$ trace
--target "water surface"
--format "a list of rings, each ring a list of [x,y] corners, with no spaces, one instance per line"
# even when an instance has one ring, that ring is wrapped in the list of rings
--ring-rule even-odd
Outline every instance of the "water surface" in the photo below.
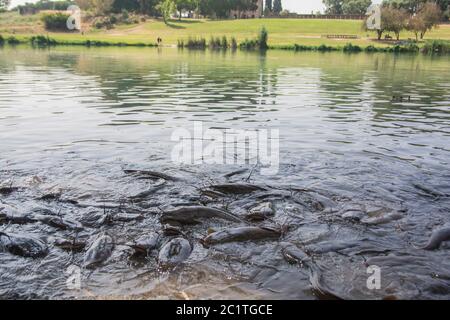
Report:
[[[308,270],[286,262],[281,253],[281,241],[292,243],[306,251],[320,268],[324,285],[340,298],[421,298],[448,299],[450,295],[450,246],[446,243],[437,251],[426,251],[415,248],[426,242],[434,229],[449,223],[450,191],[450,58],[415,55],[269,52],[265,53],[179,51],[175,49],[81,48],[60,48],[48,50],[4,47],[0,52],[0,186],[19,186],[18,191],[0,196],[0,202],[26,213],[40,207],[49,209],[56,214],[82,222],[106,213],[141,212],[146,216],[143,221],[88,227],[76,234],[41,224],[1,225],[1,232],[31,234],[50,243],[50,253],[44,258],[35,260],[0,253],[0,297],[44,298],[97,297],[144,298],[238,298],[314,299],[319,297],[311,288]],[[271,223],[288,229],[280,241],[244,242],[205,248],[199,242],[211,228],[215,230],[235,224],[217,221],[187,227],[183,230],[195,246],[187,263],[171,272],[158,270],[155,255],[143,261],[130,258],[130,249],[125,244],[145,232],[161,229],[159,212],[181,205],[199,204],[224,208],[244,216],[248,207],[261,201],[259,197],[239,196],[211,200],[200,192],[213,183],[246,181],[266,187],[269,191],[261,197],[273,203],[277,212]],[[277,175],[266,176],[254,165],[181,165],[171,161],[172,133],[178,128],[193,130],[195,121],[202,121],[204,128],[263,130],[278,129],[280,134],[280,166]],[[103,232],[113,235],[117,244],[112,257],[102,266],[93,271],[82,270],[82,290],[69,290],[66,285],[68,265],[83,266],[83,253],[72,254],[51,246],[51,237],[91,239]],[[155,170],[183,178],[177,182],[142,179],[126,174],[123,169]],[[382,270],[381,290],[367,290],[367,265],[377,264]],[[401,216],[382,224],[369,225],[346,217],[347,212],[359,212],[364,218],[389,216],[393,212]],[[247,167],[248,172],[226,179],[223,174]],[[155,192],[138,202],[133,196],[154,188]],[[43,201],[38,198],[50,194],[61,194],[61,199]],[[322,249],[330,244],[348,244],[329,251]]]

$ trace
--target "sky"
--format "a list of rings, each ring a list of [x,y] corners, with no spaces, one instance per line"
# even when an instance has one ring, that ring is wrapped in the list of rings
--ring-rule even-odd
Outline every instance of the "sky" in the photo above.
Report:
[[[293,12],[304,13],[309,13],[319,11],[323,11],[324,7],[322,1],[323,0],[282,0],[283,6],[286,9]],[[36,2],[36,0],[12,0],[12,7],[27,2]],[[373,0],[374,3],[380,3],[382,0]]]

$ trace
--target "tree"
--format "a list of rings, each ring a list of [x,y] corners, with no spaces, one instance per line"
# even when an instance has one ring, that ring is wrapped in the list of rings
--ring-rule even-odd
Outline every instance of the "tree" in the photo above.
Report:
[[[345,14],[355,14],[364,15],[371,4],[373,0],[344,0],[346,1],[342,1],[342,12]]]
[[[402,9],[398,9],[391,7],[386,7],[382,12],[382,22],[384,30],[392,32],[396,35],[396,39],[399,40],[400,36],[400,32],[407,27],[407,24],[409,16],[406,10]]]
[[[266,0],[265,2],[265,6],[266,10],[268,10],[270,13],[272,10],[272,0]]]
[[[418,37],[422,30],[426,29],[424,20],[423,19],[420,15],[413,15],[415,16],[411,16],[408,22],[407,29],[415,34],[416,40],[417,41],[418,41]]]
[[[273,7],[272,11],[276,14],[280,14],[283,11],[282,4],[281,0],[274,0],[273,3]]]
[[[104,15],[112,11],[114,0],[91,0],[94,11],[97,15]]]
[[[176,10],[176,6],[173,0],[161,0],[157,6],[157,8],[160,12],[163,18],[165,24],[167,24],[170,17]]]
[[[383,3],[384,6],[391,6],[395,8],[400,9],[399,8],[407,10],[409,13],[413,14],[418,13],[421,9],[427,2],[431,2],[437,4],[439,8],[442,12],[445,12],[448,8],[450,4],[450,0],[384,0]]]
[[[10,0],[0,0],[0,12],[2,11],[6,11],[9,7],[11,2]]]
[[[428,2],[422,6],[417,14],[418,18],[422,20],[423,22],[423,27],[420,31],[420,39],[423,39],[425,33],[433,28],[438,25],[441,19],[442,15],[442,13],[438,5],[438,4],[432,2]]]
[[[126,9],[129,11],[134,9],[132,8],[137,8],[137,9],[141,14],[154,15],[158,12],[157,11],[155,7],[157,6],[158,0],[137,0],[137,5],[132,2],[134,1],[125,0],[121,0],[127,3],[129,3],[130,9],[125,8],[121,8],[120,11],[122,11],[122,9]],[[118,0],[116,0],[117,3]]]
[[[343,13],[342,4],[343,1],[341,0],[323,0],[323,4],[327,7],[326,8],[325,12],[328,14],[341,14]]]
[[[183,10],[191,10],[195,9],[196,3],[192,0],[173,0],[175,4],[176,10],[179,14],[179,20],[181,20],[181,18]]]
[[[84,10],[92,9],[93,7],[93,5],[92,0],[75,0],[76,5],[81,9]]]
[[[407,11],[412,14],[416,13],[421,5],[428,0],[384,0],[383,2],[383,6],[392,7],[390,8],[397,9],[403,9]]]

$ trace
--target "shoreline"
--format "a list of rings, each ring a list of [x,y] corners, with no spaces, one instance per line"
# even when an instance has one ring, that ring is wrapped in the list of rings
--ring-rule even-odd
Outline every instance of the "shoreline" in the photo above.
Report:
[[[333,45],[322,44],[318,45],[304,45],[300,44],[284,45],[271,45],[261,51],[270,50],[279,50],[299,52],[303,51],[326,52],[361,53],[384,53],[441,54],[446,55],[450,54],[450,41],[446,40],[442,40],[430,39],[420,43],[412,41],[400,41],[400,43],[384,46],[369,44],[371,45],[360,45],[347,42],[345,44]],[[204,50],[225,51],[234,51],[238,50],[247,51],[259,51],[262,49],[256,48],[249,48],[241,47],[242,42],[237,48],[215,48],[208,45],[201,47],[195,47],[171,45],[159,45],[156,43],[151,43],[127,41],[93,40],[89,39],[83,40],[62,40],[53,38],[46,35],[37,35],[29,36],[21,35],[17,36],[13,35],[4,36],[0,34],[0,48],[4,46],[8,46],[27,45],[41,48],[59,46],[109,47],[149,47],[153,48],[160,47],[166,47],[200,51]]]

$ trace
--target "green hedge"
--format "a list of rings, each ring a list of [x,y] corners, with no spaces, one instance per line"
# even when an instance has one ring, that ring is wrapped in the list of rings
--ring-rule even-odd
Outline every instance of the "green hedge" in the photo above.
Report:
[[[17,37],[11,36],[7,38],[6,41],[8,44],[12,45],[16,45],[20,44],[20,41],[16,38]]]
[[[427,41],[422,49],[422,52],[426,54],[449,54],[450,52],[450,41],[438,40],[433,40],[431,41]]]
[[[39,36],[34,36],[30,38],[30,43],[34,46],[38,46],[42,47],[47,46],[52,46],[57,44],[57,41],[51,38],[41,35],[37,35]]]
[[[352,43],[348,43],[343,47],[343,51],[346,52],[350,53],[353,52],[355,53],[363,51],[362,50],[362,48],[360,46],[351,44]]]
[[[44,23],[45,29],[49,30],[68,31],[70,30],[67,27],[67,21],[70,16],[69,14],[63,13],[57,12],[59,13],[52,13],[44,14],[41,19]]]

